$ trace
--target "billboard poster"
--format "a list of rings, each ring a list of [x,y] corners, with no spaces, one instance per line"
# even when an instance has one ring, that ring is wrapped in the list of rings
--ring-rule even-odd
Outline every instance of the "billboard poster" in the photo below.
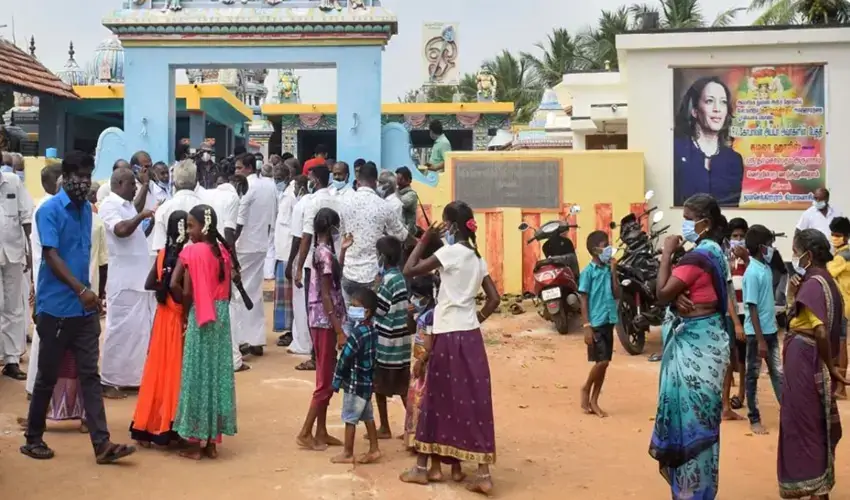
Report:
[[[688,197],[697,193],[711,193],[722,206],[755,209],[802,209],[811,205],[814,190],[825,186],[825,78],[823,65],[779,65],[773,66],[694,68],[674,68],[674,159],[673,163],[674,205],[681,206]]]
[[[438,86],[442,85],[451,86],[458,85],[460,77],[458,65],[458,46],[457,42],[458,28],[457,23],[427,22],[423,24],[423,35],[422,62],[424,69],[424,78],[425,85]]]

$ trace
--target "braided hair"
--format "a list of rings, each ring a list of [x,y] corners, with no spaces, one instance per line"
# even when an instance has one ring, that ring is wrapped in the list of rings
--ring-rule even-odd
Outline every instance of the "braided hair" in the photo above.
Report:
[[[187,222],[188,214],[184,211],[179,210],[173,212],[169,217],[167,224],[165,254],[163,261],[163,266],[162,273],[157,290],[155,292],[156,299],[161,304],[166,304],[173,272],[178,260],[179,255],[188,239],[187,228]]]
[[[722,214],[719,206],[715,198],[708,194],[699,193],[691,196],[685,201],[683,206],[691,210],[695,217],[693,221],[708,220],[710,224],[710,228],[704,237],[712,240],[721,245],[722,245],[726,236],[728,223],[726,219]]]
[[[318,235],[327,235],[331,250],[335,256],[334,240],[332,232],[333,228],[339,228],[340,222],[339,213],[328,207],[319,209],[314,219],[314,236],[313,241],[314,249],[318,246]],[[332,276],[335,283],[340,283],[342,275],[342,270],[338,260],[334,257],[332,267]],[[313,256],[314,269],[318,262],[318,256],[314,250]]]
[[[223,244],[224,247],[229,253],[231,250],[217,230],[217,216],[214,210],[208,205],[201,204],[196,206],[190,210],[190,215],[202,224],[202,232],[205,243],[209,244],[213,254],[219,262],[219,276],[218,278],[221,283],[225,278],[225,261],[220,249],[219,244]]]
[[[449,226],[454,225],[456,230],[456,236],[459,241],[467,242],[467,244],[474,252],[477,257],[481,257],[477,248],[476,234],[477,226],[472,209],[465,202],[457,200],[450,203],[444,208],[443,215],[443,219]]]

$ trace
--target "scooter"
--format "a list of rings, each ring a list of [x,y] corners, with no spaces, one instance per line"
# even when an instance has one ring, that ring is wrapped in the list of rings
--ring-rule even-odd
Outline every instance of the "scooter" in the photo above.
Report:
[[[618,280],[620,280],[621,294],[618,304],[618,337],[625,350],[632,355],[642,354],[644,347],[646,334],[651,326],[660,325],[664,317],[664,309],[657,304],[655,286],[659,264],[657,257],[656,243],[658,238],[668,230],[669,226],[657,230],[653,227],[663,219],[663,212],[655,212],[652,218],[652,224],[648,233],[642,229],[641,221],[658,207],[653,207],[638,215],[630,214],[621,219],[619,226],[622,255],[618,263]],[[649,190],[644,198],[648,202],[653,197],[654,193]],[[611,229],[617,228],[616,224],[612,222]]]
[[[538,308],[538,312],[544,319],[554,322],[556,330],[561,334],[568,334],[568,318],[570,313],[574,314],[579,311],[580,305],[578,294],[578,284],[579,268],[574,246],[571,240],[563,235],[571,229],[579,227],[559,220],[548,222],[537,229],[524,222],[518,226],[519,231],[534,230],[534,236],[528,240],[527,244],[537,241],[543,242],[542,249],[545,258],[536,263],[533,270],[535,282],[535,304]],[[570,215],[577,215],[581,210],[577,205],[570,208]]]

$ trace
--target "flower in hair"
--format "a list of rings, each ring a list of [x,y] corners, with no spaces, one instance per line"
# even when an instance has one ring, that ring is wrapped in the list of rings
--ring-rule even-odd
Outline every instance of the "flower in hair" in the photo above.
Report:
[[[472,232],[476,232],[478,227],[476,222],[474,218],[470,218],[466,223],[466,228]]]
[[[185,242],[186,237],[185,226],[185,221],[182,219],[180,219],[177,224],[178,236],[176,240],[178,244]]]
[[[204,212],[204,225],[202,229],[202,234],[207,235],[210,230],[212,221],[211,212],[211,208],[206,208]]]

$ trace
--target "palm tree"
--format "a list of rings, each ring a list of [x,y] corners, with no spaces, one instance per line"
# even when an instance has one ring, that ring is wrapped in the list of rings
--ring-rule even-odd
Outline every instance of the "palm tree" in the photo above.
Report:
[[[659,0],[658,5],[635,4],[630,7],[621,7],[613,11],[602,11],[597,27],[586,30],[581,36],[584,51],[591,60],[593,69],[616,69],[618,65],[616,45],[616,36],[635,30],[642,29],[641,22],[644,15],[655,14],[659,19],[658,29],[685,29],[709,26],[716,27],[728,26],[733,23],[736,15],[746,9],[742,8],[733,8],[720,13],[709,25],[705,22],[698,0]]]
[[[822,24],[838,23],[845,24],[850,22],[850,1],[846,0],[752,0],[749,11],[762,11],[761,15],[754,21],[754,25]]]
[[[582,48],[578,40],[570,35],[565,28],[556,28],[548,37],[548,44],[539,42],[534,45],[543,52],[541,58],[526,52],[521,52],[520,57],[533,69],[536,80],[534,84],[545,88],[552,88],[560,83],[565,72],[586,69],[591,63],[582,52]]]
[[[455,93],[459,93],[461,97],[461,102],[474,102],[477,98],[477,80],[475,74],[467,73],[462,76],[457,86],[433,86],[425,87],[425,102],[432,103],[448,103],[453,102]],[[410,103],[417,102],[417,94],[421,89],[414,89],[406,92],[405,95],[399,98],[399,102]]]

